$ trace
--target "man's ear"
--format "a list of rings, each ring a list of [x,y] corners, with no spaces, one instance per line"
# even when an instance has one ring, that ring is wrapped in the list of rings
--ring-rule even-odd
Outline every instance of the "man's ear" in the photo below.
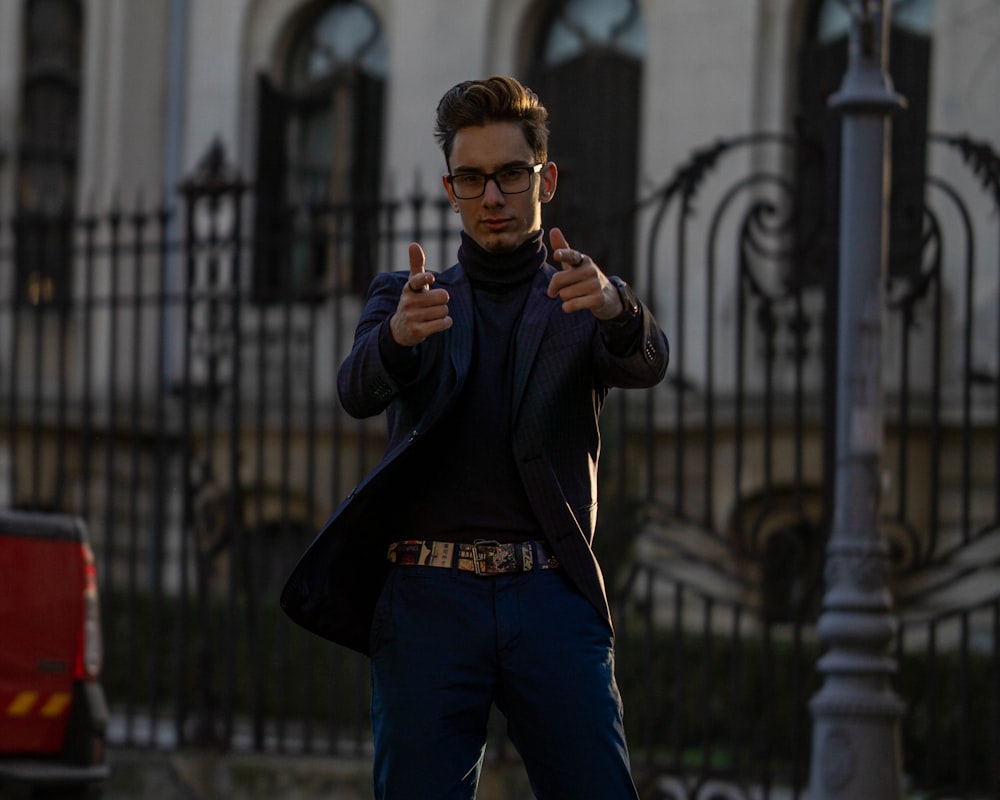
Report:
[[[447,175],[442,175],[442,182],[454,211],[457,213],[459,211],[457,200],[454,195],[452,187],[447,178]]]
[[[548,161],[539,173],[541,182],[539,196],[541,202],[549,202],[553,197],[556,190],[558,175],[558,169],[554,162]]]

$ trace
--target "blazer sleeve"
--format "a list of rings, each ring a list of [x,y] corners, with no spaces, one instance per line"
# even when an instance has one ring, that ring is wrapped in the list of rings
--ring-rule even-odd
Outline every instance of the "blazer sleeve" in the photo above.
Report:
[[[594,343],[595,361],[601,383],[609,387],[632,388],[647,388],[658,384],[665,375],[669,359],[669,345],[667,339],[650,311],[644,304],[639,303],[638,323],[633,330],[623,332],[627,338],[631,333],[631,341],[621,341],[622,332],[616,332],[599,322]]]
[[[382,356],[380,342],[390,318],[396,309],[406,278],[406,272],[379,273],[372,281],[364,308],[356,328],[352,350],[339,369],[337,379],[338,395],[345,410],[357,419],[379,415],[401,391],[401,381],[389,368]]]

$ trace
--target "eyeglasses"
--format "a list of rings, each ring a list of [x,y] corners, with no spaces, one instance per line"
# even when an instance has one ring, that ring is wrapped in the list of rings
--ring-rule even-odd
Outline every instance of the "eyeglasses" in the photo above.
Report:
[[[488,181],[493,180],[501,192],[506,195],[527,192],[531,186],[531,178],[543,168],[544,162],[532,165],[507,167],[492,173],[486,174],[473,172],[454,174],[449,174],[446,178],[458,199],[474,199],[480,197],[484,194]]]

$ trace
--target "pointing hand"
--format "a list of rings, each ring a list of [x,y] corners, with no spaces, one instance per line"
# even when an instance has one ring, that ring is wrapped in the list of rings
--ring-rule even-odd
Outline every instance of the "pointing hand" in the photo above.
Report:
[[[570,313],[588,308],[597,318],[604,320],[612,319],[623,311],[622,303],[617,291],[594,261],[588,256],[570,247],[560,228],[553,228],[549,234],[554,259],[560,263],[562,270],[554,275],[549,284],[548,293],[550,297],[560,297],[563,311]]]
[[[414,242],[409,245],[410,274],[400,295],[396,310],[390,321],[390,328],[393,339],[402,346],[411,347],[419,344],[432,334],[451,328],[452,320],[448,313],[449,294],[445,289],[430,289],[435,279],[434,275],[424,270],[425,255],[420,245]]]

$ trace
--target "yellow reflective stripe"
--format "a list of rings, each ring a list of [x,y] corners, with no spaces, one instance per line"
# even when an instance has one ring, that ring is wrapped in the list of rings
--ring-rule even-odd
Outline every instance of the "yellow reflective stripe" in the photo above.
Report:
[[[52,718],[59,717],[66,709],[70,702],[70,693],[60,692],[52,695],[43,706],[40,713],[43,717]]]
[[[11,716],[20,717],[26,716],[30,713],[38,698],[38,692],[34,691],[22,691],[17,694],[14,699],[8,707],[7,714]]]

